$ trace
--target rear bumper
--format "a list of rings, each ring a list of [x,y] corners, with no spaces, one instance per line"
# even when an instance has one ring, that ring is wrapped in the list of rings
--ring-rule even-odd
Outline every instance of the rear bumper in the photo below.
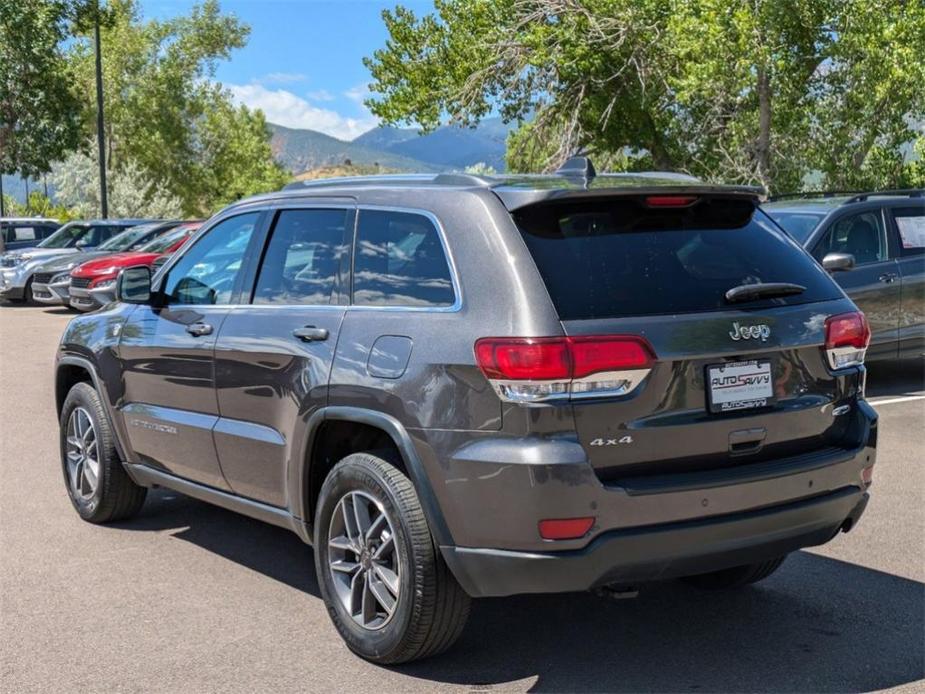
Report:
[[[719,517],[640,528],[612,531],[599,536],[584,549],[564,552],[519,552],[503,550],[441,547],[443,557],[465,591],[474,597],[501,596],[524,593],[540,593],[580,591],[611,583],[631,584],[707,572],[779,557],[802,548],[826,543],[842,528],[849,529],[863,514],[869,495],[858,487],[847,487],[825,495],[785,505]]]

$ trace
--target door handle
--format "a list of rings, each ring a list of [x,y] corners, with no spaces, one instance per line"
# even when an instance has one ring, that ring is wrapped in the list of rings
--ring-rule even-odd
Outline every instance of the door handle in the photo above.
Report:
[[[293,330],[293,335],[297,338],[305,342],[323,341],[327,339],[329,334],[328,330],[323,328],[318,328],[314,326],[304,326],[304,327]]]
[[[886,273],[879,276],[878,281],[885,283],[893,283],[899,276],[895,273]]]
[[[197,337],[211,334],[213,330],[213,326],[209,324],[201,322],[197,322],[186,326],[186,331],[190,334]]]

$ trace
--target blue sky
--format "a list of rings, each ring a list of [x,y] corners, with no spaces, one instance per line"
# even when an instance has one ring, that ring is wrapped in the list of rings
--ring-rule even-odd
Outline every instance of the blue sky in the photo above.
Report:
[[[233,53],[231,59],[219,64],[216,77],[230,89],[237,101],[263,110],[269,121],[290,127],[314,129],[342,139],[351,139],[375,126],[377,121],[362,104],[370,77],[361,60],[384,44],[387,37],[380,11],[400,3],[383,0],[220,0],[223,12],[234,14],[252,28],[247,47]],[[185,0],[142,0],[145,18],[165,18],[188,13],[194,2]],[[433,8],[431,0],[401,0],[401,4],[422,15]]]

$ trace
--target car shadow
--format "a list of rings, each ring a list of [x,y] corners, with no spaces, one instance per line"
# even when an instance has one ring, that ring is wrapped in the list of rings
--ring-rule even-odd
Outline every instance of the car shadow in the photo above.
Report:
[[[515,682],[534,691],[854,691],[879,689],[913,682],[925,676],[925,587],[924,583],[803,551],[793,555],[775,575],[758,585],[732,592],[701,592],[675,581],[645,585],[636,600],[609,600],[587,593],[521,596],[474,601],[469,624],[456,647],[441,656],[392,669],[430,684],[451,683],[479,690]],[[137,531],[177,530],[172,536],[192,543],[303,592],[319,596],[311,550],[292,533],[165,490],[155,490],[139,516],[120,527]]]
[[[900,396],[914,394],[920,394],[925,392],[925,360],[920,358],[897,360],[880,360],[867,364],[866,394],[868,398],[888,396]]]

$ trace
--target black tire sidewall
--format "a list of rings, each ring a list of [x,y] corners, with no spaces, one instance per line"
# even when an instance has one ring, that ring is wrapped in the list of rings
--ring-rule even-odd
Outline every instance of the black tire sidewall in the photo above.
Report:
[[[102,405],[96,392],[88,384],[78,383],[69,392],[62,408],[60,422],[60,455],[63,476],[69,499],[81,518],[93,521],[97,516],[101,507],[104,493],[108,485],[109,468],[112,445],[112,436],[105,418],[102,414]],[[80,406],[89,414],[96,432],[99,468],[99,476],[97,485],[93,495],[89,499],[85,500],[75,496],[72,489],[67,464],[67,426],[71,413]]]
[[[386,479],[365,462],[369,454],[352,454],[339,463],[328,476],[320,493],[314,528],[316,575],[322,595],[332,620],[348,646],[362,656],[371,660],[387,660],[390,654],[400,648],[417,609],[416,596],[420,582],[420,567],[415,566],[415,554],[403,506]],[[332,585],[328,565],[328,529],[332,514],[341,498],[350,491],[364,491],[382,503],[393,524],[396,547],[399,552],[401,584],[397,608],[389,622],[379,630],[368,630],[358,625],[344,609]]]

